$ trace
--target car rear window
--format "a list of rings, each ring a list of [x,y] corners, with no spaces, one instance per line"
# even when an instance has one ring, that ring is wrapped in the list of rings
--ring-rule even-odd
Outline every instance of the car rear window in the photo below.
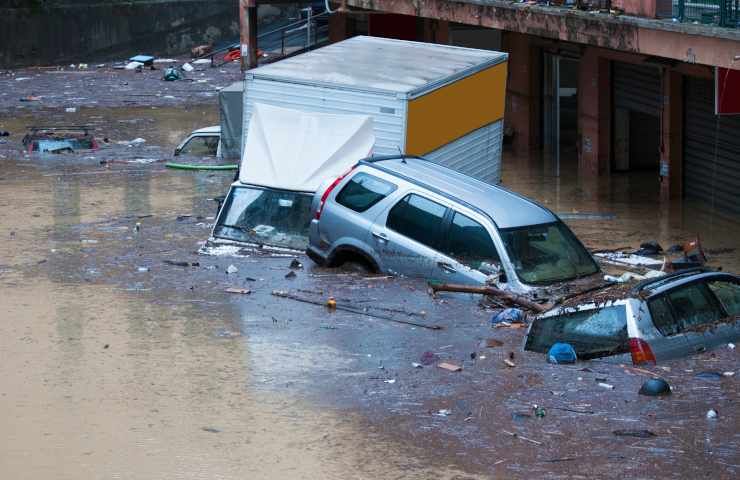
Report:
[[[437,203],[415,194],[410,194],[397,203],[389,212],[386,224],[387,227],[407,237],[437,250],[441,244],[440,233],[442,224],[447,208]]]
[[[235,187],[229,193],[218,219],[214,232],[215,237],[242,242],[301,250],[305,250],[308,244],[308,227],[312,218],[310,206],[312,199],[312,194],[255,187]]]
[[[580,311],[551,317],[539,318],[534,321],[531,327],[526,340],[525,349],[545,354],[553,344],[559,342],[571,344],[579,358],[584,359],[601,357],[629,352],[626,316],[626,310],[624,305],[614,305],[607,307]]]
[[[351,178],[341,191],[337,194],[336,201],[337,203],[357,212],[364,212],[386,197],[396,189],[395,185],[368,174],[364,173],[358,173]]]

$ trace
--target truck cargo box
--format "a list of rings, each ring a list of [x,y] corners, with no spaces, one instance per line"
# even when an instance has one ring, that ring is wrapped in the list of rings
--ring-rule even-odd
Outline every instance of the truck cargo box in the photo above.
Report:
[[[370,115],[373,119],[376,141],[373,153],[422,155],[428,159],[492,184],[500,183],[501,174],[501,152],[508,55],[500,52],[373,37],[359,36],[248,71],[245,80],[244,105],[244,139],[256,104],[265,104],[314,112]]]

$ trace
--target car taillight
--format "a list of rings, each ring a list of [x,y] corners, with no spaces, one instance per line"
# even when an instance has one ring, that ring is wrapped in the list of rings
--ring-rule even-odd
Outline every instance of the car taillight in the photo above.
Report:
[[[328,197],[334,188],[348,175],[354,170],[355,166],[353,166],[346,172],[333,181],[327,189],[322,195],[319,205],[315,213],[315,219],[320,219],[325,203]]]
[[[656,364],[656,359],[648,343],[640,338],[629,338],[629,345],[633,364],[638,365],[648,363]]]

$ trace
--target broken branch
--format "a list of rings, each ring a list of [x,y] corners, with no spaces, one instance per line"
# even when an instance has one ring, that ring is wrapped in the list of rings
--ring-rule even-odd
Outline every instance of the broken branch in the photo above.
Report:
[[[339,310],[384,320],[396,323],[414,326],[434,330],[440,330],[443,328],[438,325],[430,325],[406,320],[398,319],[383,315],[368,312],[358,308],[338,304],[334,307]],[[290,299],[292,300],[319,306],[326,307],[326,302],[301,297],[282,291],[276,291],[272,291],[272,295],[277,297]]]
[[[435,294],[440,291],[452,292],[482,294],[502,299],[536,312],[543,313],[552,308],[552,304],[538,304],[522,296],[508,292],[489,286],[477,286],[454,284],[432,284],[431,287]]]

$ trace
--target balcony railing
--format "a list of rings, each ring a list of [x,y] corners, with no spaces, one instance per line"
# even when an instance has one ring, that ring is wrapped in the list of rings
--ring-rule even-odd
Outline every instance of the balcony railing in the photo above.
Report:
[[[740,27],[740,0],[674,0],[673,5],[674,16],[678,21],[721,26],[721,27],[736,28]]]

